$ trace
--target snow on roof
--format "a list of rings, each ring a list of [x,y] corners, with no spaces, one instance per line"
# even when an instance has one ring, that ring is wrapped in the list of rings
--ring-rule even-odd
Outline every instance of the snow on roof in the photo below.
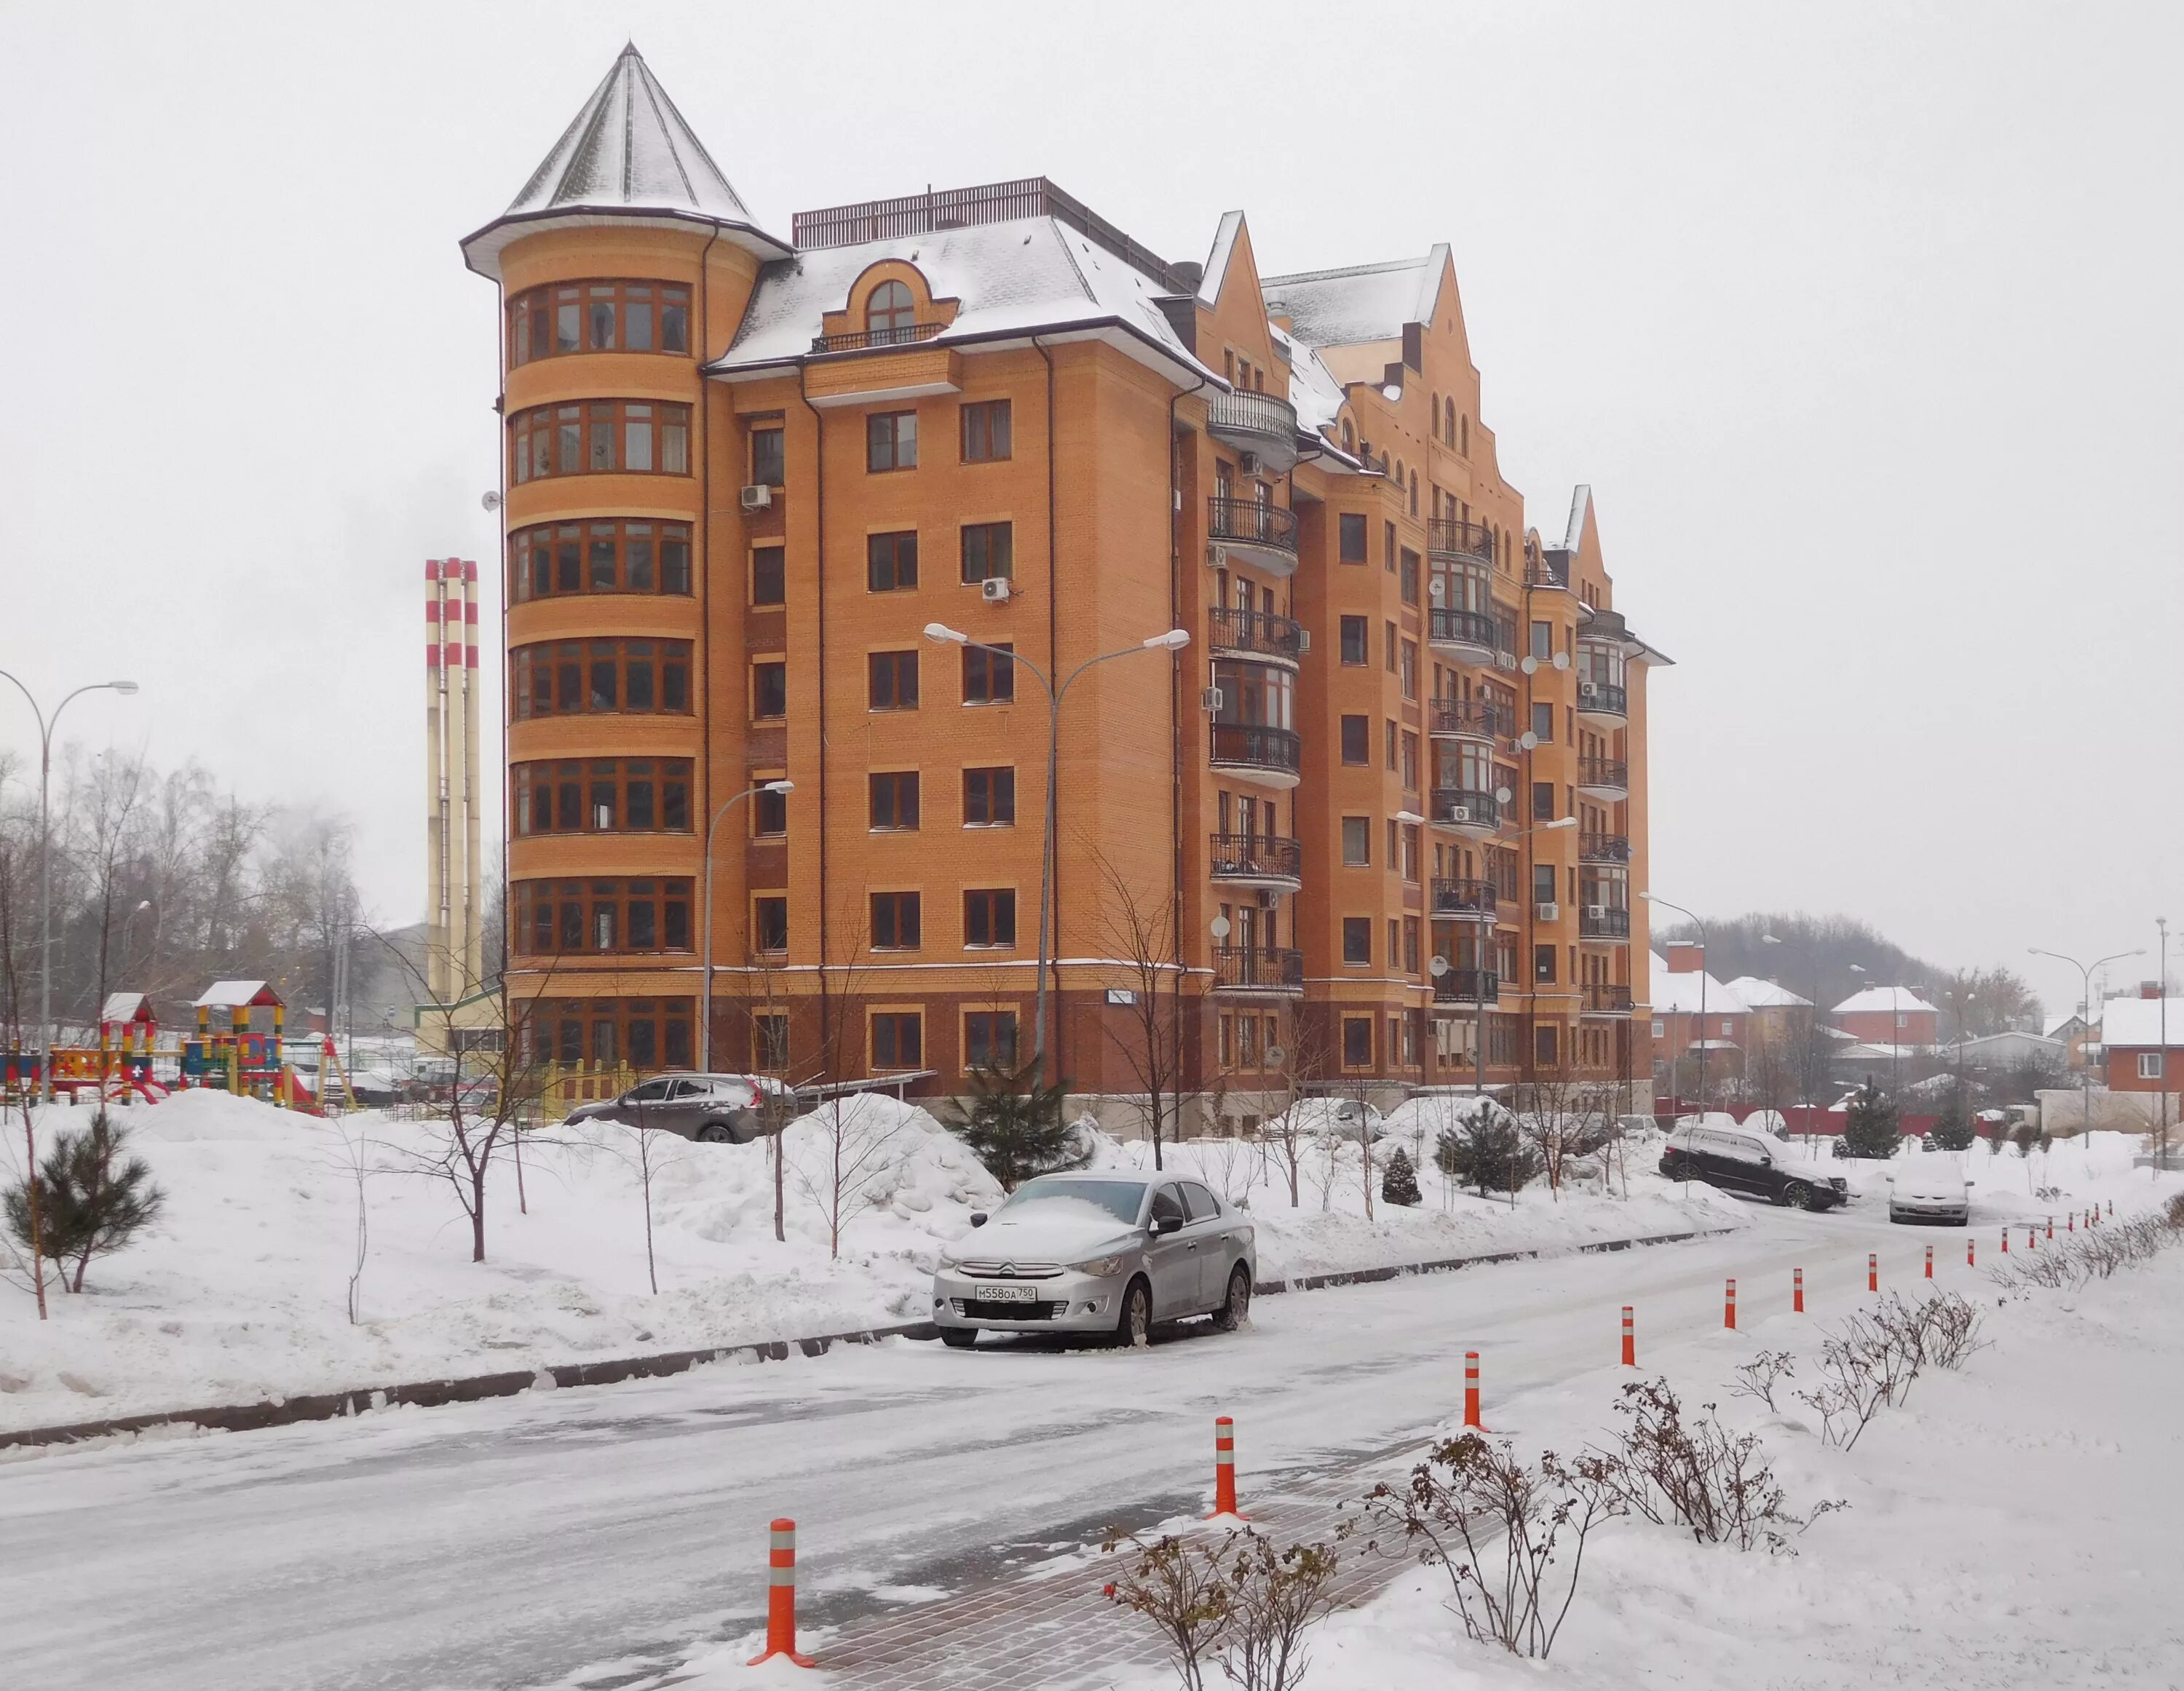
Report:
[[[1749,975],[1736,978],[1728,983],[1729,988],[1753,1010],[1782,1008],[1812,1008],[1811,1002],[1770,981]]]
[[[149,1020],[149,1002],[147,995],[137,993],[118,993],[109,995],[102,1008],[99,1019],[102,1023],[130,1022],[142,1015]]]
[[[1899,987],[1870,987],[1833,1006],[1833,1014],[1847,1014],[1883,1012],[1925,1012],[1939,1014],[1938,1008],[1921,998],[1909,989]]]
[[[1294,348],[1290,371],[1290,397],[1301,428],[1313,433],[1323,433],[1334,426],[1346,397],[1342,387],[1329,371],[1314,349],[1299,346]]]
[[[598,220],[600,214],[665,214],[735,228],[752,237],[741,243],[767,254],[788,252],[788,245],[758,231],[749,211],[631,44],[627,47],[501,217],[465,240],[462,246],[473,269],[496,275],[499,252],[530,225],[549,218],[579,224]]]
[[[1591,501],[1591,491],[1589,484],[1578,484],[1574,489],[1563,549],[1574,554],[1581,548],[1585,521]]]
[[[1709,1015],[1748,1014],[1751,1006],[1732,987],[1701,971],[1669,972],[1657,957],[1651,977],[1652,1006],[1654,1014],[1698,1014],[1701,1010],[1701,982],[1704,982],[1704,1013]]]
[[[1832,1060],[1842,1061],[1872,1060],[1892,1061],[1901,1057],[1924,1054],[1928,1048],[1920,1045],[1853,1041],[1842,1045],[1831,1054]]]
[[[2052,1015],[2047,1017],[2043,1030],[2046,1037],[2054,1038],[2064,1030],[2075,1025],[2083,1026],[2082,1018],[2079,1013],[2074,1011],[2062,1015]]]
[[[1241,209],[1224,213],[1220,221],[1206,264],[1197,294],[1200,302],[1210,306],[1216,303],[1234,250],[1237,237],[1245,219]]]
[[[1423,256],[1379,264],[1263,278],[1261,287],[1271,313],[1278,305],[1291,320],[1295,338],[1308,346],[1345,345],[1399,338],[1405,323],[1432,321],[1448,259],[1448,246],[1438,243]]]
[[[2105,1047],[2159,1047],[2163,1039],[2163,999],[2112,998],[2103,1006],[2100,1038]],[[2184,1048],[2184,998],[2166,999],[2166,1035],[2169,1046]]]
[[[921,347],[942,347],[1045,331],[1111,325],[1218,388],[1227,385],[1184,347],[1156,301],[1170,294],[1167,286],[1051,217],[1041,216],[970,225],[846,246],[805,251],[764,266],[734,342],[709,372],[734,374],[792,363],[811,354],[826,312],[844,308],[855,280],[874,264],[894,259],[916,266],[935,297],[960,302],[955,321]]]
[[[249,1006],[261,1003],[270,1004],[277,1003],[266,981],[224,981],[214,982],[193,1004],[192,1008],[232,1008]]]

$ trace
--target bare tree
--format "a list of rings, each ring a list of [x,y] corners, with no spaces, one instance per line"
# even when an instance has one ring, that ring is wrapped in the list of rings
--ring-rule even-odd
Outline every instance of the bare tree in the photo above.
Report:
[[[1517,1117],[1519,1130],[1535,1152],[1554,1199],[1558,1202],[1561,1188],[1576,1163],[1596,1154],[1609,1142],[1612,1118],[1603,1086],[1556,1070],[1539,1072],[1528,1085],[1529,1108]]]
[[[1186,1016],[1196,1010],[1198,996],[1183,978],[1175,907],[1167,893],[1139,888],[1096,848],[1093,851],[1101,885],[1100,930],[1104,948],[1125,971],[1131,1001],[1106,1026],[1108,1037],[1137,1082],[1132,1099],[1152,1144],[1154,1168],[1162,1168],[1164,1129],[1180,1138],[1184,1099]]]
[[[1320,1081],[1327,1071],[1328,1049],[1323,1021],[1300,1015],[1293,1018],[1290,1041],[1282,1048],[1282,1060],[1275,1066],[1285,1101],[1283,1110],[1263,1124],[1262,1137],[1279,1160],[1287,1181],[1292,1209],[1300,1208],[1304,1163],[1310,1148],[1312,1136],[1298,1105],[1310,1087]]]

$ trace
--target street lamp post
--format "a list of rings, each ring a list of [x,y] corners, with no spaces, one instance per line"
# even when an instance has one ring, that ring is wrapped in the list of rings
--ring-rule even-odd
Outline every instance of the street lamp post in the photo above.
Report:
[[[1056,686],[1042,668],[1011,648],[971,639],[967,634],[936,620],[924,626],[924,637],[938,643],[951,643],[1009,659],[1013,667],[1027,670],[1038,681],[1050,701],[1040,887],[1038,973],[1035,991],[1034,1054],[1039,1082],[1045,1083],[1047,989],[1050,961],[1052,869],[1057,804],[1056,790],[1060,713],[1070,687],[1089,670],[1100,664],[1145,651],[1178,652],[1190,642],[1190,631],[1178,627],[1149,637],[1134,646],[1101,654],[1078,665]]]
[[[2092,1024],[2090,980],[2092,972],[2108,963],[2145,954],[2142,947],[2097,959],[2088,965],[2065,954],[2036,947],[2028,948],[2028,954],[2045,956],[2081,969],[2081,1008],[2086,1036],[2089,1040]],[[2092,1070],[2089,1063],[2084,1061],[2081,1041],[2081,1132],[2085,1138],[2086,1154],[2090,1156]]]
[[[712,939],[714,846],[717,827],[731,809],[760,792],[783,795],[794,790],[794,782],[784,778],[764,782],[731,795],[714,812],[709,821],[705,846],[704,874],[703,991],[699,1037],[699,1071],[710,1072],[710,1027],[713,996],[714,960]]]
[[[1697,1080],[1699,1113],[1702,1123],[1705,1114],[1708,1038],[1706,1030],[1706,997],[1708,940],[1703,921],[1687,909],[1646,891],[1641,891],[1637,897],[1651,904],[1658,904],[1686,916],[1698,930],[1702,953],[1701,982],[1699,998],[1699,1054]]]
[[[1475,956],[1473,971],[1474,991],[1474,1093],[1484,1096],[1485,997],[1485,971]],[[1507,843],[1512,844],[1535,833],[1564,830],[1579,826],[1579,819],[1574,815],[1559,818],[1522,831],[1511,837]],[[1409,813],[1399,813],[1399,820],[1408,820]]]
[[[2166,972],[2166,918],[2156,918],[2159,938],[2158,978],[2159,995],[2159,1051],[2157,1059],[2159,1099],[2159,1136],[2157,1141],[2157,1165],[2154,1176],[2167,1170],[2170,1162],[2168,1100],[2170,1079],[2166,1066],[2169,1052],[2166,1033],[2166,1008],[2168,998]]]
[[[25,684],[14,674],[0,670],[0,676],[15,685],[31,705],[38,723],[41,743],[39,803],[40,811],[40,1001],[41,1098],[48,1104],[53,1097],[52,1070],[54,1035],[51,1010],[51,933],[49,786],[52,736],[62,713],[74,698],[89,691],[110,690],[126,697],[136,693],[139,685],[131,680],[81,685],[63,698],[48,720]]]

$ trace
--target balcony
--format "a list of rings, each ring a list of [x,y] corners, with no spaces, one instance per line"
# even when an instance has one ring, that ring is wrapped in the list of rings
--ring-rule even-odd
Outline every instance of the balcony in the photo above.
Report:
[[[1452,966],[1433,982],[1435,1003],[1442,1004],[1495,1005],[1498,1000],[1499,976],[1495,970]]]
[[[1630,986],[1588,982],[1583,985],[1580,1014],[1585,1016],[1601,1018],[1626,1018],[1632,1015],[1634,1006],[1632,992]]]
[[[1585,757],[1579,760],[1577,784],[1580,792],[1590,797],[1609,800],[1619,799],[1627,796],[1629,783],[1627,763],[1623,760],[1596,757]]]
[[[1485,526],[1456,519],[1434,519],[1428,525],[1429,552],[1435,558],[1482,561],[1490,566],[1495,561],[1496,553],[1493,535]]]
[[[1305,646],[1300,625],[1288,616],[1216,605],[1209,609],[1209,643],[1216,653],[1269,659],[1293,665],[1300,657]]]
[[[1513,734],[1513,720],[1484,698],[1462,699],[1436,697],[1427,700],[1427,726],[1429,737],[1494,743],[1508,741]]]
[[[1430,820],[1437,826],[1450,828],[1469,837],[1483,839],[1493,837],[1500,830],[1502,820],[1501,805],[1493,794],[1464,789],[1436,787],[1430,793]]]
[[[900,347],[933,339],[945,331],[948,325],[936,321],[894,327],[814,337],[811,351],[817,353],[835,353]]]
[[[1262,392],[1241,391],[1230,393],[1214,393],[1208,397],[1207,432],[1243,451],[1256,453],[1265,470],[1278,474],[1289,470],[1297,460],[1298,429],[1295,409],[1285,401]]]
[[[1211,726],[1211,763],[1215,766],[1263,785],[1285,789],[1297,785],[1301,769],[1301,741],[1295,731],[1263,725],[1216,722]]]
[[[1581,678],[1578,684],[1577,709],[1580,717],[1604,724],[1618,724],[1626,720],[1628,715],[1627,691],[1624,686]]]
[[[1581,864],[1628,867],[1631,859],[1630,842],[1626,836],[1604,832],[1585,832],[1580,836],[1580,860]]]
[[[1251,498],[1225,498],[1216,495],[1208,498],[1208,537],[1217,566],[1223,561],[1223,550],[1240,559],[1284,576],[1294,573],[1297,561],[1296,518],[1293,511]]]
[[[1630,937],[1630,911],[1626,909],[1610,907],[1587,906],[1580,912],[1580,937],[1581,940],[1614,943],[1627,943]]]
[[[1437,604],[1429,609],[1428,638],[1430,646],[1465,663],[1483,666],[1495,664],[1498,635],[1493,617],[1484,612],[1446,608]]]
[[[1217,945],[1212,949],[1216,991],[1233,993],[1301,994],[1303,989],[1303,954],[1296,948]]]
[[[1497,889],[1492,882],[1465,878],[1435,878],[1431,883],[1430,915],[1436,919],[1457,919],[1493,922],[1497,916]]]
[[[1226,884],[1295,892],[1301,885],[1301,850],[1298,840],[1262,834],[1215,833],[1210,837],[1210,872],[1213,879]]]

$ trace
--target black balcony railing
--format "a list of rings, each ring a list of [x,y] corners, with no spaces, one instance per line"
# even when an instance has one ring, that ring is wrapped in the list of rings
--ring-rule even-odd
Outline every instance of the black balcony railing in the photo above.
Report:
[[[1295,731],[1264,725],[1216,723],[1212,727],[1211,759],[1214,764],[1294,773],[1301,770],[1301,741]]]
[[[1291,618],[1272,613],[1215,605],[1209,611],[1209,642],[1215,649],[1295,659],[1301,654],[1302,642],[1300,625]]]
[[[937,337],[948,326],[939,321],[815,337],[812,349],[818,353],[841,353],[908,345]]]
[[[1580,679],[1578,689],[1578,707],[1580,712],[1621,716],[1628,715],[1627,692],[1624,686]]]
[[[1607,907],[1599,908],[1585,907],[1580,913],[1580,938],[1628,941],[1630,934],[1630,911],[1626,909]]]
[[[1437,1002],[1493,1005],[1498,998],[1499,981],[1496,971],[1467,967],[1451,967],[1434,981],[1434,989]]]
[[[1582,787],[1628,790],[1628,766],[1626,761],[1598,757],[1585,757],[1580,759],[1578,784]]]
[[[1496,915],[1498,891],[1492,882],[1466,878],[1435,878],[1431,884],[1431,915],[1436,918],[1466,917],[1491,921]]]
[[[1626,865],[1631,861],[1630,842],[1626,836],[1603,832],[1585,832],[1580,835],[1580,855],[1581,863]]]
[[[1208,397],[1208,427],[1212,432],[1229,438],[1242,437],[1269,440],[1293,448],[1297,431],[1296,413],[1287,402],[1262,392],[1240,391],[1229,393],[1214,393]]]
[[[1296,519],[1293,511],[1255,499],[1210,496],[1208,501],[1208,534],[1212,541],[1253,546],[1292,553],[1296,550]]]
[[[1278,880],[1297,882],[1301,880],[1301,852],[1299,840],[1262,834],[1216,833],[1211,837],[1211,872],[1213,877],[1256,881]]]
[[[1502,806],[1491,793],[1457,788],[1434,788],[1430,796],[1430,818],[1438,824],[1491,829],[1500,827]]]
[[[1478,559],[1490,564],[1495,560],[1495,542],[1492,531],[1480,525],[1456,519],[1434,519],[1428,524],[1429,551],[1435,555]]]
[[[1217,945],[1212,951],[1216,988],[1226,990],[1292,992],[1301,991],[1303,984],[1303,954],[1299,949],[1281,948]]]
[[[1427,701],[1427,718],[1429,734],[1436,736],[1453,736],[1483,739],[1506,740],[1513,735],[1513,720],[1485,698],[1462,699],[1437,697]]]
[[[1607,1016],[1630,1015],[1633,1010],[1633,996],[1630,986],[1607,983],[1589,982],[1584,984],[1581,1014]]]
[[[1454,645],[1490,651],[1498,645],[1494,619],[1486,613],[1432,606],[1429,612],[1429,641],[1436,645]]]

